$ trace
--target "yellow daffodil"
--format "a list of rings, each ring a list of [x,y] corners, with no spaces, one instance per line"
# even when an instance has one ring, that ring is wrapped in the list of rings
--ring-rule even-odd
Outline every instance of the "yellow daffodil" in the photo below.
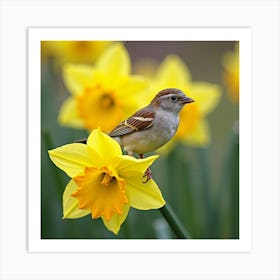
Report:
[[[143,99],[140,93],[147,85],[146,80],[139,76],[134,76],[130,75],[130,59],[128,53],[122,44],[117,43],[106,49],[96,62],[95,66],[77,65],[67,65],[64,69],[64,81],[72,96],[66,100],[62,106],[59,116],[59,122],[64,125],[76,128],[91,130],[99,127],[106,132],[110,131],[124,119],[133,113],[143,105]]]
[[[235,45],[234,51],[225,53],[222,60],[223,65],[224,69],[223,75],[223,79],[229,95],[230,99],[233,103],[238,103],[239,101],[239,45],[237,42]]]
[[[209,143],[210,139],[208,124],[206,120],[206,116],[215,109],[220,99],[221,94],[219,86],[206,82],[196,82],[192,81],[190,71],[186,65],[178,56],[170,55],[161,64],[156,74],[149,92],[153,93],[165,88],[174,87],[182,90],[190,97],[196,101],[187,105],[180,111],[180,123],[176,134],[173,139],[173,143],[169,143],[169,147],[173,147],[174,141],[178,140],[190,145],[197,146],[204,146]],[[151,94],[150,99],[154,96]]]
[[[86,145],[78,143],[68,144],[49,151],[50,157],[54,164],[64,171],[68,176],[72,178],[66,187],[63,196],[63,217],[73,219],[82,217],[91,213],[92,219],[96,219],[101,217],[107,229],[118,235],[121,224],[125,221],[130,207],[142,210],[156,209],[164,206],[165,202],[157,185],[151,178],[146,184],[142,183],[144,174],[147,169],[155,160],[159,156],[153,156],[143,159],[137,159],[127,155],[123,155],[119,144],[99,129],[95,129],[91,133],[88,138]]]
[[[41,44],[42,49],[41,50],[42,54],[54,57],[58,65],[61,65],[65,63],[87,63],[85,64],[93,63],[98,57],[112,42],[108,41],[42,41]]]

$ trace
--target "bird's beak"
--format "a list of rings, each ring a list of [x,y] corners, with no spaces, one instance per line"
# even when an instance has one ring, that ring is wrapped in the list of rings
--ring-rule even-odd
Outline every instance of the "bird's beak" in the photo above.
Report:
[[[187,97],[184,97],[181,101],[182,104],[191,103],[196,101],[191,98],[186,96]]]

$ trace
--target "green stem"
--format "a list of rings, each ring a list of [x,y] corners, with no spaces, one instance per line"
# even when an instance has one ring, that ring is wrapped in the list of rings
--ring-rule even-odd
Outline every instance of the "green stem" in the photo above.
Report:
[[[239,238],[239,143],[238,122],[236,122],[232,130],[229,138],[227,150],[222,170],[221,171],[221,179],[219,187],[217,191],[217,196],[214,204],[216,205],[216,216],[219,217],[219,221],[218,228],[221,235],[226,236],[226,238]]]
[[[208,149],[204,148],[200,148],[198,149],[197,149],[201,175],[202,185],[202,195],[203,203],[205,211],[205,232],[208,236],[208,238],[214,238],[216,237],[215,230],[217,225],[216,224],[216,220],[214,214],[211,193],[210,194],[211,186],[211,179],[210,177],[211,173],[209,161],[209,153]]]
[[[51,163],[51,167],[54,177],[54,178],[56,182],[57,188],[59,195],[61,195],[61,190],[62,190],[64,186],[63,181],[59,173],[58,174],[58,169],[52,164]],[[44,130],[42,133],[42,137],[45,144],[46,150],[49,150],[53,148],[54,147],[50,134],[48,130]],[[44,150],[43,152],[45,153],[46,151]]]
[[[167,202],[163,207],[159,209],[161,213],[166,220],[170,227],[174,232],[179,239],[191,239],[191,237],[187,230],[184,227],[173,210]]]

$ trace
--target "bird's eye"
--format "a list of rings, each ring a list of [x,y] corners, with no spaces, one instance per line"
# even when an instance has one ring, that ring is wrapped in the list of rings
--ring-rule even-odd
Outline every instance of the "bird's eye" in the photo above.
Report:
[[[173,101],[176,101],[177,99],[177,97],[176,96],[172,96],[169,98]]]

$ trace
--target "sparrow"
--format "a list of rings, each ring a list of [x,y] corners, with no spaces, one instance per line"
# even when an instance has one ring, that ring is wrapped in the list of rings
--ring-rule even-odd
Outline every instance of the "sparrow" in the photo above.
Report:
[[[141,109],[114,128],[108,135],[117,141],[123,149],[125,151],[131,156],[135,153],[139,155],[141,159],[144,158],[143,154],[156,150],[165,144],[173,137],[177,130],[179,123],[179,113],[185,104],[193,102],[195,101],[193,99],[185,95],[183,91],[175,88],[167,88],[160,91],[152,100],[149,105]],[[151,171],[149,168],[145,173],[146,180],[142,183],[145,183],[151,179]],[[86,138],[77,142],[86,143]]]

